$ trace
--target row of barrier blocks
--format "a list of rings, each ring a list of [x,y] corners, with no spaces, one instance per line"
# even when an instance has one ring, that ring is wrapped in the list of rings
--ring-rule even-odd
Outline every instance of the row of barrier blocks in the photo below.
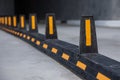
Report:
[[[69,69],[73,72],[80,77],[81,77],[86,80],[120,80],[120,62],[116,61],[98,53],[97,42],[96,35],[95,24],[94,20],[92,16],[82,16],[80,28],[80,46],[75,45],[58,39],[57,32],[57,30],[55,20],[55,14],[51,13],[46,15],[46,30],[45,35],[40,33],[38,33],[38,28],[36,15],[34,14],[30,14],[29,21],[29,29],[28,31],[26,27],[25,16],[23,15],[21,15],[19,21],[17,20],[17,16],[12,16],[14,17],[8,16],[4,16],[0,17],[0,21],[1,29],[25,41],[33,46],[37,49],[43,52],[57,61]],[[18,25],[18,21],[19,23],[21,25]]]

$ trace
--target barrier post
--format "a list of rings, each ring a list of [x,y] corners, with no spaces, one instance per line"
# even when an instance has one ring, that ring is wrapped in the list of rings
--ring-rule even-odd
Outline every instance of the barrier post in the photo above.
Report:
[[[17,16],[13,16],[13,27],[16,28],[17,28]]]
[[[32,32],[38,33],[38,32],[37,19],[36,14],[30,14],[29,17],[29,31]]]
[[[20,15],[20,29],[22,30],[26,30],[26,29],[25,16],[24,15]]]
[[[48,13],[50,14],[46,14],[46,39],[57,39],[58,38],[57,33],[56,25],[55,20],[55,14],[53,13]]]
[[[80,54],[83,53],[98,53],[97,41],[96,36],[95,22],[94,21],[93,16],[82,16],[81,22],[80,33]]]
[[[8,26],[11,27],[11,16],[8,16]]]

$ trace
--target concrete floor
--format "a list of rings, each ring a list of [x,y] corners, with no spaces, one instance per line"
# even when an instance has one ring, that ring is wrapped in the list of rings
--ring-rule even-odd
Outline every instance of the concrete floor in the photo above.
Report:
[[[82,80],[67,69],[49,57],[40,52],[28,44],[21,40],[15,37],[0,30],[0,69],[0,80]],[[120,62],[120,53],[119,55],[120,47],[120,28],[105,28],[97,27],[97,35],[98,39],[99,53],[107,56]],[[58,32],[59,36],[58,34],[59,39],[78,45],[79,45],[79,26],[67,26],[67,24],[64,28],[63,25],[59,25],[58,27],[57,25]],[[45,29],[45,25],[40,25],[39,28],[39,33],[43,33],[44,35]]]

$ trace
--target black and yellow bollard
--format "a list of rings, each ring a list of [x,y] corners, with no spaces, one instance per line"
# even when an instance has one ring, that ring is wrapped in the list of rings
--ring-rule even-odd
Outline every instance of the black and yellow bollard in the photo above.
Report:
[[[8,23],[7,19],[7,16],[5,16],[5,26],[7,26],[7,21]]]
[[[20,29],[25,30],[26,30],[26,29],[25,16],[23,15],[21,15],[19,16],[20,20]]]
[[[17,28],[17,16],[13,16],[13,21],[12,19],[13,23],[13,27],[16,28]]]
[[[47,14],[46,15],[46,39],[57,39],[58,38],[57,33],[56,25],[55,20],[55,14],[51,13]]]
[[[12,24],[10,23],[12,23],[11,20],[11,16],[8,16],[8,25],[10,28]]]
[[[38,33],[38,32],[37,19],[36,14],[30,14],[29,17],[29,31],[32,32]]]
[[[97,41],[96,34],[95,23],[93,17],[94,16],[83,16],[81,20],[80,35],[80,54],[85,53],[98,53]]]

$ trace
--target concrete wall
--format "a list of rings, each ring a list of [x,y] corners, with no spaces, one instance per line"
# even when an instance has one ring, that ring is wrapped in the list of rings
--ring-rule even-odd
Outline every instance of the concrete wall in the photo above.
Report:
[[[56,13],[57,19],[64,20],[79,20],[82,15],[92,15],[94,16],[96,20],[119,20],[120,18],[119,14],[120,12],[120,0],[26,0],[28,1],[24,0],[15,0],[16,2],[16,14],[26,13],[24,14],[28,15],[30,13],[36,13],[38,14],[40,19],[44,19],[45,17],[45,13],[53,12]]]
[[[0,15],[13,15],[14,13],[14,0],[0,0]]]
[[[75,0],[77,1],[73,0],[68,0],[70,1],[66,0],[61,0],[61,4],[65,6],[61,6],[61,10],[62,8],[61,12],[62,12],[60,17],[64,19],[64,18],[67,19],[80,19],[80,16],[88,15],[89,16],[93,15],[95,18],[96,19],[111,19],[111,14],[112,16],[111,11],[111,9],[112,3],[110,2],[115,0]],[[70,3],[67,3],[68,2]]]

